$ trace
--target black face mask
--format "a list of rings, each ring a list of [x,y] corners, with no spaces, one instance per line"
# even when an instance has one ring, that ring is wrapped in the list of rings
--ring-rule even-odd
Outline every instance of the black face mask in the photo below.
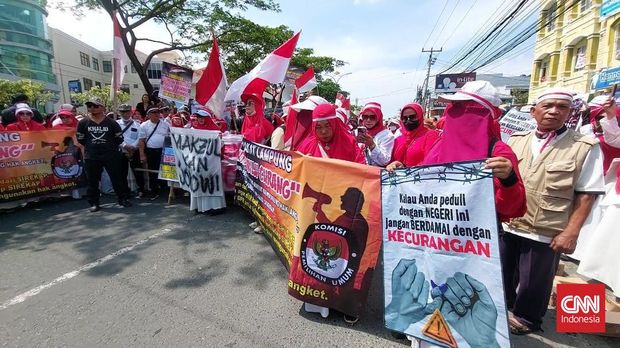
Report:
[[[405,128],[409,131],[412,131],[419,127],[420,123],[418,119],[413,120],[409,119],[406,123],[404,123]]]

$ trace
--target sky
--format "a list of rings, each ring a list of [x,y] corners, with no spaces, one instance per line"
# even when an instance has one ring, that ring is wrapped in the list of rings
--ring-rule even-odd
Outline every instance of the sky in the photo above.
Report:
[[[266,12],[250,9],[243,15],[261,25],[275,26],[284,24],[295,31],[302,31],[297,47],[312,47],[317,55],[329,56],[348,62],[331,76],[338,81],[343,89],[351,93],[351,100],[362,105],[371,101],[380,103],[385,117],[396,116],[400,108],[414,99],[417,85],[422,85],[427,67],[428,53],[421,53],[422,49],[443,48],[431,70],[431,76],[449,66],[455,55],[477,35],[482,27],[494,20],[508,2],[499,0],[317,0],[310,2],[291,0],[279,0],[281,12]],[[48,25],[61,30],[101,50],[112,50],[112,21],[105,12],[88,13],[82,18],[76,18],[69,12],[62,12],[53,8],[54,1],[49,1]],[[507,57],[479,70],[478,73],[502,73],[506,75],[530,74],[533,58],[533,37],[507,55]],[[166,37],[164,29],[148,21],[137,33],[153,38]],[[145,52],[158,48],[156,44],[145,43],[137,47]]]

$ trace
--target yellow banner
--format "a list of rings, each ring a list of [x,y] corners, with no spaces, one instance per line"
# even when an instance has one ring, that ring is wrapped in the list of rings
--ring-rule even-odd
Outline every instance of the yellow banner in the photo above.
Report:
[[[47,194],[52,192],[66,190],[78,187],[83,170],[82,152],[75,139],[75,130],[46,130],[44,131],[14,132],[6,131],[0,133],[0,202],[4,202],[22,199]]]

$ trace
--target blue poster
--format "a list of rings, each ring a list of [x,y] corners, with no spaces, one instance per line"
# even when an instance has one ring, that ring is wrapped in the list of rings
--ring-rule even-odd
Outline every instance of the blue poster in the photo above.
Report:
[[[615,84],[620,84],[620,67],[608,69],[602,71],[593,78],[594,89],[602,89],[606,88],[611,87]]]
[[[510,347],[506,308],[502,282],[497,223],[494,199],[493,179],[490,171],[482,169],[484,162],[474,161],[435,166],[404,168],[391,174],[384,170],[381,174],[382,200],[385,319],[385,325],[389,329],[422,339],[433,344],[450,347]]]

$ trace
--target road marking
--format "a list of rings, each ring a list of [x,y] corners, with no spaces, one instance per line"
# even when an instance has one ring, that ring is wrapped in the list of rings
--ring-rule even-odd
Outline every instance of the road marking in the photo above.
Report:
[[[0,306],[0,310],[3,310],[13,305],[21,303],[27,299],[34,296],[51,287],[61,283],[74,277],[85,271],[87,271],[128,252],[131,251],[137,247],[148,242],[153,239],[158,238],[173,231],[170,229],[165,229],[131,245],[123,248],[113,253],[103,257],[81,267],[76,270],[66,273],[63,275],[46,284],[39,286],[21,294],[4,303]]]

